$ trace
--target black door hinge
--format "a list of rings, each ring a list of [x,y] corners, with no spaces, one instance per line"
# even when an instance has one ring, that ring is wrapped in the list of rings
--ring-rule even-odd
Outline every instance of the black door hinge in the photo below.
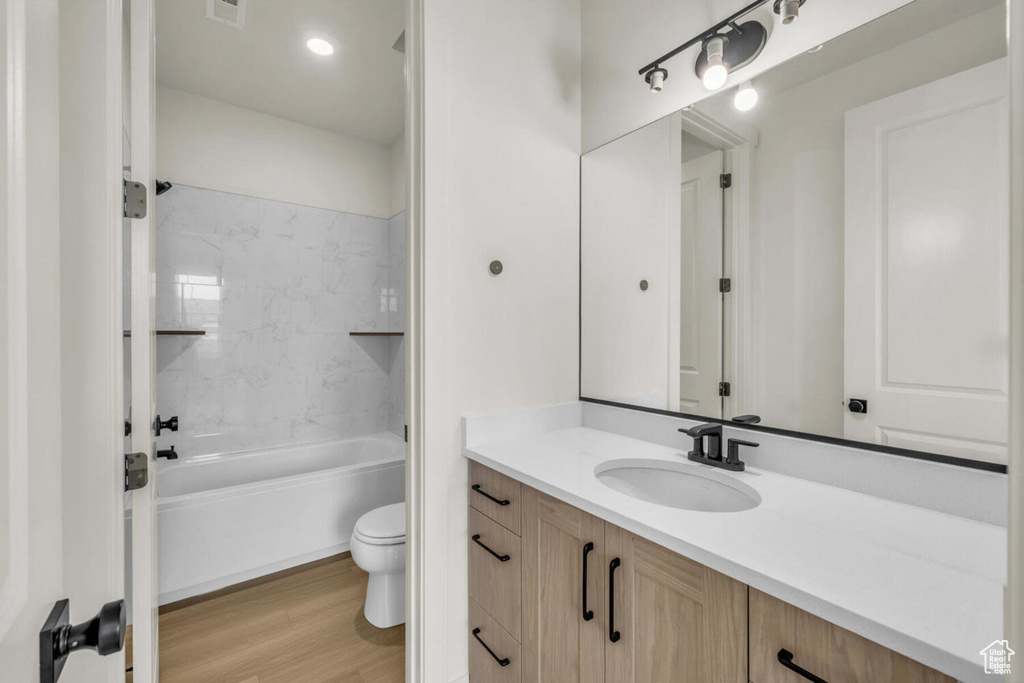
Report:
[[[144,453],[129,453],[124,455],[125,481],[125,491],[132,491],[144,488],[148,483],[148,456]]]
[[[720,187],[723,189],[729,189],[732,185],[732,177],[731,173],[720,174]]]
[[[719,382],[719,396],[724,397],[729,397],[731,394],[731,384],[728,382]]]
[[[123,217],[139,219],[144,218],[147,214],[147,190],[144,184],[137,182],[123,180]]]
[[[408,425],[404,425],[404,440],[407,444],[409,440],[409,429]]]
[[[731,278],[720,278],[719,283],[719,291],[722,293],[726,293],[731,292]]]

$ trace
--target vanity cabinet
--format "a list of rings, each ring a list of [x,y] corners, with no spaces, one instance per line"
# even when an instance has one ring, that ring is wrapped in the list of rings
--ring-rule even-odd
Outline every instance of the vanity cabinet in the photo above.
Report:
[[[808,674],[833,683],[957,683],[954,679],[775,598],[751,588],[749,592],[750,655],[750,683],[805,683],[811,679]],[[790,665],[806,672],[802,675],[780,661],[780,651]]]
[[[747,679],[747,586],[724,575],[608,523],[605,528],[608,591],[615,601],[608,606],[609,636],[605,640],[605,681],[618,683],[744,683]]]
[[[523,492],[523,683],[541,683],[555,681],[562,683],[586,683],[604,681],[604,655],[607,613],[604,574],[605,523],[579,509],[525,486]]]
[[[473,462],[470,471],[469,513],[470,683],[775,683],[804,683],[818,679],[834,683],[956,683],[953,679],[605,521]]]

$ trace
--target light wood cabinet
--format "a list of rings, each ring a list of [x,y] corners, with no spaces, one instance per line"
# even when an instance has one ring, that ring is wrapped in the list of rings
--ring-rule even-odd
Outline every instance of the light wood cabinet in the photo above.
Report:
[[[479,605],[517,640],[521,640],[521,576],[522,555],[520,537],[475,510],[471,509],[469,525],[470,543],[469,557],[470,563],[470,595]]]
[[[757,590],[749,589],[750,650],[750,683],[806,683],[809,679],[788,668],[778,660],[780,651],[792,654],[791,664],[831,683],[956,683],[953,679],[908,658]]]
[[[831,683],[956,683],[953,679],[695,562],[473,462],[470,473],[470,683],[806,683],[812,679],[793,670],[794,666]],[[789,667],[779,661],[780,650],[790,654]]]
[[[469,473],[469,505],[519,536],[521,529],[521,492],[524,487],[518,482],[475,462],[470,462]]]
[[[522,661],[520,644],[504,629],[479,605],[471,598],[470,603],[470,682],[475,683],[521,683]]]
[[[614,592],[614,623],[608,626],[618,634],[617,643],[605,638],[606,682],[611,683],[744,683],[747,679],[747,587],[741,583],[612,525],[606,525],[605,540],[609,560],[606,568],[609,593]]]
[[[593,683],[603,681],[603,631],[605,616],[602,574],[605,523],[569,505],[524,486],[523,495],[523,683]],[[584,614],[584,584],[586,588],[587,614]],[[584,567],[587,575],[584,583]]]

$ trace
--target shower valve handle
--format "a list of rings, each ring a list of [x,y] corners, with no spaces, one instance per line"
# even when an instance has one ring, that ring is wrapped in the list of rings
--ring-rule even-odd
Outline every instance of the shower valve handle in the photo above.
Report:
[[[169,419],[163,422],[159,415],[156,415],[154,423],[154,432],[156,436],[160,436],[163,429],[167,429],[173,432],[177,432],[179,427],[178,416],[173,416]]]

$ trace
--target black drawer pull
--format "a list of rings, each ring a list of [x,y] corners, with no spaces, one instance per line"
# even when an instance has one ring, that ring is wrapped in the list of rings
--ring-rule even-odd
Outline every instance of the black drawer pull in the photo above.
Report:
[[[470,488],[474,491],[485,497],[495,503],[502,506],[508,506],[511,502],[507,499],[503,500],[498,499],[482,490],[479,484],[475,484]]]
[[[497,553],[489,547],[479,540],[481,536],[478,534],[473,535],[471,540],[480,546],[497,559],[502,562],[508,562],[511,558],[508,554],[501,555]]]
[[[813,683],[828,683],[825,680],[813,674],[797,665],[793,662],[794,654],[785,649],[780,649],[777,656],[779,661],[783,666],[810,681]]]
[[[583,546],[582,567],[582,581],[583,585],[582,592],[582,616],[585,621],[589,621],[593,619],[594,615],[593,611],[588,609],[588,555],[594,548],[594,542],[588,542]]]
[[[621,636],[620,632],[614,628],[614,572],[621,564],[621,559],[617,557],[610,562],[609,569],[609,636],[610,642],[615,643],[619,641]]]
[[[473,628],[472,634],[475,638],[498,664],[503,667],[507,666],[511,663],[509,658],[499,658],[483,640],[479,636],[481,629],[479,628]]]

